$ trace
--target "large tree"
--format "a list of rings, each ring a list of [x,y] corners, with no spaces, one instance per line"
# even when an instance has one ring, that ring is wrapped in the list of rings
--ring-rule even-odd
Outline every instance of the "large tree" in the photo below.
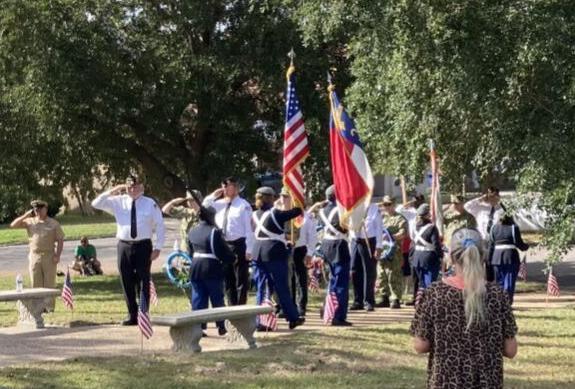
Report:
[[[261,166],[277,169],[281,166],[280,154],[287,52],[294,46],[297,53],[300,96],[310,132],[320,134],[327,108],[322,87],[317,89],[317,80],[322,80],[328,67],[346,58],[337,55],[337,45],[321,45],[311,50],[302,49],[297,26],[290,16],[290,5],[278,0],[176,1],[154,1],[4,0],[0,12],[0,99],[18,127],[26,132],[20,138],[40,136],[51,141],[50,156],[42,160],[47,172],[41,177],[56,176],[59,184],[71,183],[85,187],[102,165],[108,177],[120,177],[137,162],[143,169],[157,195],[181,194],[186,184],[202,189],[218,183],[222,176],[233,173],[248,178],[253,175],[253,156],[257,157]],[[309,165],[315,178],[326,167],[324,153],[315,152]],[[12,166],[26,170],[25,160],[20,160]],[[325,149],[325,143],[313,138],[315,144]],[[21,124],[26,120],[34,126]]]
[[[572,1],[462,0],[445,1],[417,0],[383,1],[336,1],[310,0],[300,4],[298,18],[307,43],[310,47],[337,39],[345,46],[354,80],[347,92],[347,100],[356,115],[358,127],[367,139],[372,163],[380,170],[421,178],[427,163],[427,138],[436,140],[447,188],[459,189],[462,175],[474,170],[480,173],[486,184],[493,176],[502,175],[514,179],[522,193],[541,193],[540,204],[548,213],[546,242],[553,248],[552,260],[558,259],[568,246],[574,232],[575,211],[573,207],[575,192],[573,173],[575,166],[575,53],[572,47],[575,40],[575,5]]]

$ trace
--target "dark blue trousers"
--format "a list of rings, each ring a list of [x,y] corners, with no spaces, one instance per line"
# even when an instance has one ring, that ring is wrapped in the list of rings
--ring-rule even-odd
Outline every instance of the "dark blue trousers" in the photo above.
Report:
[[[377,262],[374,258],[376,238],[370,238],[369,243],[364,239],[355,239],[352,244],[352,277],[354,292],[354,304],[362,307],[366,304],[375,305],[375,294],[374,290],[377,276]]]
[[[429,263],[423,267],[420,263],[415,266],[415,270],[418,280],[418,288],[425,289],[429,287],[431,283],[437,280],[439,274],[440,268],[440,263]]]
[[[515,289],[518,272],[519,272],[520,264],[518,261],[517,263],[493,265],[494,273],[495,280],[508,295],[510,303],[511,305],[513,302]]]
[[[267,261],[255,261],[256,272],[255,273],[257,278],[256,282],[257,286],[256,301],[258,305],[270,294],[275,291],[279,299],[279,303],[288,321],[292,322],[298,320],[299,316],[297,308],[292,299],[289,287],[288,272],[288,264],[287,260],[279,259]]]
[[[329,283],[328,293],[334,292],[336,294],[338,301],[338,308],[335,313],[334,318],[341,321],[346,320],[347,317],[349,294],[350,264],[349,256],[348,258],[342,258],[336,262],[327,262],[329,263],[331,275]]]
[[[225,306],[224,301],[224,279],[209,279],[207,280],[203,280],[191,281],[192,289],[192,310],[194,311],[202,309],[207,309],[209,305],[207,300],[211,301],[212,308],[222,307]],[[224,321],[218,321],[216,324],[218,328],[225,328]],[[201,327],[205,328],[205,324]]]

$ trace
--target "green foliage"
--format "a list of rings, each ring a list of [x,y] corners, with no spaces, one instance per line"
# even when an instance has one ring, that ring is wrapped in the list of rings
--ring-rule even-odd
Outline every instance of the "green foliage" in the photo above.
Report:
[[[573,234],[574,216],[572,206],[575,195],[572,175],[575,156],[575,127],[573,123],[575,112],[575,55],[569,43],[575,39],[575,4],[568,1],[429,1],[330,1],[316,0],[302,3],[297,16],[307,45],[314,47],[336,39],[351,62],[350,71],[354,79],[348,90],[347,102],[351,107],[368,146],[372,164],[378,171],[420,178],[427,167],[427,140],[431,138],[436,142],[447,189],[459,190],[462,175],[474,170],[480,174],[485,184],[491,184],[494,178],[502,176],[514,179],[524,193],[537,192],[542,193],[540,205],[549,215],[545,243],[553,249],[552,263],[568,248]]]

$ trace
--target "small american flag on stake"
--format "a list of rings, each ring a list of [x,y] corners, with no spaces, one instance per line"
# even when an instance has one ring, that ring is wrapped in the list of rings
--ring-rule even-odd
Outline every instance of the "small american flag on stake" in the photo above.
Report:
[[[72,284],[71,280],[69,267],[68,267],[66,275],[64,284],[61,295],[62,300],[66,308],[73,310],[74,306],[74,300],[72,288]]]
[[[146,339],[150,339],[153,334],[153,330],[148,310],[148,304],[145,298],[143,290],[140,297],[140,304],[138,312],[138,327],[142,334]]]
[[[268,306],[272,308],[271,312],[267,314],[263,314],[259,315],[259,321],[260,325],[267,327],[268,330],[273,331],[277,330],[278,325],[277,321],[277,317],[275,311],[275,305],[269,297],[266,297],[260,305],[263,306]]]
[[[420,303],[423,296],[424,290],[423,288],[419,288],[416,294],[415,303],[415,307],[417,307]]]
[[[560,295],[560,291],[558,282],[554,274],[553,273],[552,268],[550,268],[548,277],[547,290],[547,294],[552,296],[557,297]]]
[[[526,256],[524,256],[522,261],[521,261],[519,270],[518,275],[518,277],[525,281],[527,280],[527,273]]]
[[[324,320],[324,324],[331,324],[331,323],[335,316],[335,314],[339,306],[339,301],[338,303],[337,295],[333,292],[328,292],[326,297],[323,320]]]
[[[156,288],[152,278],[150,278],[149,289],[150,300],[150,304],[156,306],[158,305],[158,298]]]
[[[311,268],[309,272],[308,279],[309,279],[308,286],[309,291],[314,294],[318,292],[320,287],[318,278],[315,269]]]

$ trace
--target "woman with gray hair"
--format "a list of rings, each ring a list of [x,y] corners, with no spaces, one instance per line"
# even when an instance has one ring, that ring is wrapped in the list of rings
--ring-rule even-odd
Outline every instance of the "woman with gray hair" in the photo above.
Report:
[[[507,296],[498,285],[486,282],[484,262],[485,246],[478,230],[462,228],[454,232],[451,239],[450,255],[455,271],[455,275],[434,283],[425,290],[409,330],[414,337],[414,347],[417,353],[429,353],[427,388],[503,388],[503,356],[513,358],[517,352],[517,343],[515,338],[517,328]]]

